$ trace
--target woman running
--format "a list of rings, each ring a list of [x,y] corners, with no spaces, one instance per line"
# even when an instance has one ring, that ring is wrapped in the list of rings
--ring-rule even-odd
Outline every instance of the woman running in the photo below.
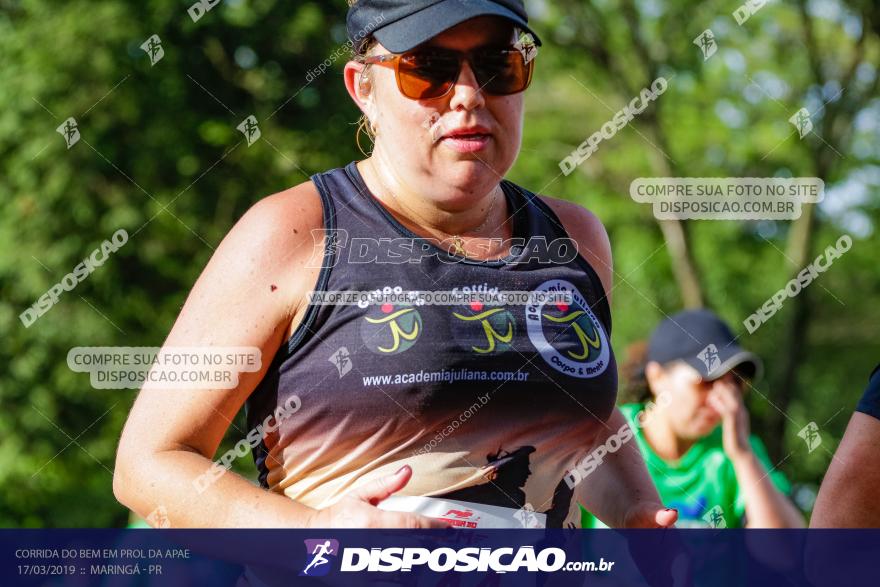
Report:
[[[615,405],[617,378],[610,338],[611,257],[607,234],[597,218],[580,206],[533,193],[504,179],[519,153],[523,122],[523,93],[532,79],[538,40],[529,27],[522,0],[360,1],[350,8],[347,23],[356,58],[345,65],[344,84],[373,135],[374,151],[364,160],[312,176],[311,180],[259,201],[230,231],[197,281],[165,343],[166,348],[222,345],[260,348],[264,360],[258,372],[242,374],[235,389],[173,392],[141,390],[120,441],[113,489],[121,502],[145,517],[161,504],[172,526],[391,527],[569,527],[579,522],[577,503],[588,495],[597,515],[613,527],[662,527],[674,524],[676,513],[663,507],[635,445],[626,446],[585,482],[571,487],[565,476],[583,454],[625,424]],[[211,461],[232,419],[245,403],[261,488],[232,473],[222,474]],[[308,292],[377,292],[363,304],[318,303]],[[393,293],[448,292],[453,302],[423,304],[380,297]],[[530,303],[475,300],[462,295],[477,292],[527,292]]]

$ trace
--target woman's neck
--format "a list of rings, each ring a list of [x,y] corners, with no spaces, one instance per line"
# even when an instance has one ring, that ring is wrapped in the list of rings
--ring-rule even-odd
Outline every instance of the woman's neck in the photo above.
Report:
[[[473,197],[473,203],[460,210],[444,209],[435,201],[409,186],[394,170],[393,166],[385,164],[381,156],[377,153],[366,160],[358,163],[358,169],[371,191],[406,224],[412,225],[445,235],[461,235],[467,238],[493,238],[506,239],[510,237],[506,230],[506,220],[509,214],[507,203],[500,185],[496,183],[488,193]],[[424,231],[414,230],[419,233]]]
[[[665,461],[672,462],[680,460],[691,447],[695,444],[695,440],[682,438],[677,435],[665,415],[657,414],[655,416],[647,419],[643,427],[644,438],[658,456]]]

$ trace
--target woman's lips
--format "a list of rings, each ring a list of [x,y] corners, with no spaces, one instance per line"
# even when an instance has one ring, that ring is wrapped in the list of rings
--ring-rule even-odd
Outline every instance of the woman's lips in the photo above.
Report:
[[[485,149],[491,138],[491,134],[479,133],[469,133],[467,134],[458,134],[442,137],[440,142],[449,148],[457,152],[464,153],[469,153],[479,151]]]

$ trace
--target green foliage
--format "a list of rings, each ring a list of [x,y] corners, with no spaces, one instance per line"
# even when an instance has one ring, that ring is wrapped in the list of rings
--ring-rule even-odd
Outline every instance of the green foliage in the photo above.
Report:
[[[119,526],[129,513],[112,498],[111,481],[116,442],[135,391],[93,390],[84,374],[70,372],[65,359],[72,346],[160,346],[197,275],[234,221],[257,200],[360,157],[353,138],[358,113],[342,86],[345,2],[223,1],[194,24],[181,3],[169,0],[43,3],[33,0],[0,0],[0,324],[2,328],[0,393],[0,526]],[[787,307],[752,336],[740,323],[788,280],[788,223],[692,222],[686,226],[707,302],[744,333],[741,342],[764,356],[770,375],[749,398],[756,433],[772,413],[780,349],[792,344],[804,347],[788,423],[775,458],[794,482],[817,485],[831,457],[823,448],[809,455],[796,433],[808,420],[820,424],[826,449],[833,451],[878,352],[880,274],[876,271],[878,201],[877,98],[878,54],[877,7],[868,2],[832,3],[831,12],[811,6],[809,16],[829,84],[817,86],[797,3],[769,3],[740,28],[727,2],[535,1],[535,23],[545,41],[528,99],[523,151],[509,178],[542,193],[577,201],[597,213],[609,230],[615,258],[614,343],[618,353],[683,304],[671,258],[649,207],[632,201],[628,194],[632,179],[656,176],[822,176],[839,204],[819,209],[811,258],[856,225],[855,245],[807,291],[811,321],[805,340],[791,340],[785,328]],[[670,80],[668,92],[567,178],[559,174],[558,162],[660,73]],[[27,329],[17,316],[120,227],[128,231],[131,241]],[[850,59],[861,51],[861,67],[841,97],[832,100],[837,126],[823,129],[819,113],[816,135],[799,142],[786,119],[805,103],[815,108],[831,99]],[[720,52],[706,62],[691,40],[712,26]],[[235,127],[251,113],[258,119],[263,139],[249,147]],[[55,128],[72,115],[80,125],[81,141],[68,150]],[[158,33],[166,55],[152,67],[140,44]],[[337,54],[329,70],[308,83],[307,72]],[[233,427],[220,452],[243,436]],[[238,460],[238,471],[253,477],[253,465]],[[867,29],[861,50],[853,21]],[[820,141],[831,143],[842,156],[833,155]]]
[[[0,377],[0,526],[103,526],[124,524],[129,514],[113,498],[111,484],[116,442],[135,391],[92,390],[86,375],[69,371],[66,353],[74,346],[161,346],[191,286],[219,241],[243,212],[260,198],[306,180],[310,174],[354,159],[358,154],[353,140],[356,109],[340,85],[342,58],[309,85],[305,74],[341,46],[345,3],[224,2],[193,24],[182,3],[165,0],[144,3],[71,1],[58,5],[30,2],[0,2],[0,104],[0,207],[0,285],[2,289],[0,361],[7,367]],[[128,231],[130,242],[27,329],[17,317],[120,227]],[[263,140],[249,147],[235,127],[251,113],[259,120]],[[71,115],[77,120],[82,139],[69,150],[55,128]],[[153,34],[159,34],[166,55],[152,67],[140,45]],[[253,465],[241,461],[236,464],[253,476]]]

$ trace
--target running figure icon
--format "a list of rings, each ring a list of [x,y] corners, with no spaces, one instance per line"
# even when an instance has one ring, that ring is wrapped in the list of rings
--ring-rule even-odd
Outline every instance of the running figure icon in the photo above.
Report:
[[[331,546],[331,540],[326,540],[323,542],[319,542],[314,545],[314,548],[310,554],[314,557],[311,560],[303,570],[301,574],[304,575],[309,575],[309,571],[323,565],[327,564],[330,560],[324,555],[336,555],[337,553],[335,549]],[[320,575],[326,574],[326,569],[321,569]]]

